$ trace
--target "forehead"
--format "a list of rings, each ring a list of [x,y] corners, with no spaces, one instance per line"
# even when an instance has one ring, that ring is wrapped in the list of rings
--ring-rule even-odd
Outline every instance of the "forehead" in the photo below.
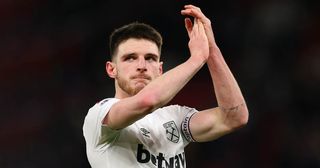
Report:
[[[155,43],[149,40],[143,39],[137,39],[131,38],[119,44],[117,53],[117,57],[132,53],[141,54],[143,55],[148,53],[160,56],[159,49]]]

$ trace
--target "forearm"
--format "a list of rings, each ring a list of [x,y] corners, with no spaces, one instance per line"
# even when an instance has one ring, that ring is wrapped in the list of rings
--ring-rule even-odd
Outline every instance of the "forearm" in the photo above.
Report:
[[[231,71],[225,61],[218,47],[214,46],[214,48],[212,51],[207,63],[210,72],[214,87],[214,89],[218,104],[219,108],[225,113],[226,121],[231,122],[230,125],[236,125],[240,122],[241,123],[246,123],[248,118],[248,112],[245,101],[239,86]]]
[[[209,57],[207,64],[211,75],[217,100],[219,106],[226,108],[231,108],[235,106],[244,102],[244,98],[243,97],[240,89],[233,75],[225,61],[221,53],[217,47],[216,50],[213,55]]]

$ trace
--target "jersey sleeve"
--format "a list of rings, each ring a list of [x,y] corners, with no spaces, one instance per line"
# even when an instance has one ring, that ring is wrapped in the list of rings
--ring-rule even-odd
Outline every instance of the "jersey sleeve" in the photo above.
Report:
[[[88,110],[89,111],[85,119],[83,129],[84,136],[86,140],[88,145],[93,145],[91,146],[96,147],[103,144],[110,143],[116,139],[119,134],[120,131],[111,129],[105,125],[103,125],[103,121],[105,117],[108,113],[110,109],[115,103],[119,101],[119,99],[111,98],[113,99],[105,99],[101,101]]]
[[[189,142],[195,142],[194,138],[192,136],[190,129],[190,120],[195,113],[199,111],[197,110],[196,109],[184,106],[182,106],[180,110],[184,115],[184,116],[181,123],[181,131],[184,138]]]

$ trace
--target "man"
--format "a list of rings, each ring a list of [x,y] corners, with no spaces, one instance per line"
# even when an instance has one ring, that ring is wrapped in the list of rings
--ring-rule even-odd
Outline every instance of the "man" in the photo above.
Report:
[[[245,101],[240,90],[219,49],[216,45],[210,21],[199,8],[192,5],[186,5],[181,12],[182,15],[194,17],[193,23],[189,18],[185,18],[185,26],[190,39],[189,44],[190,56],[188,60],[167,72],[162,74],[162,62],[160,62],[160,56],[162,41],[160,34],[150,26],[140,23],[133,23],[122,27],[114,31],[110,37],[110,48],[112,60],[106,63],[106,70],[109,76],[115,80],[115,97],[102,100],[90,109],[85,119],[83,130],[86,142],[88,159],[92,167],[97,168],[156,167],[186,167],[184,148],[189,142],[204,142],[213,140],[234,130],[246,124],[248,119],[248,112]],[[165,106],[185,85],[201,68],[204,64],[208,64],[218,104],[218,107],[201,111],[191,108],[177,105]]]

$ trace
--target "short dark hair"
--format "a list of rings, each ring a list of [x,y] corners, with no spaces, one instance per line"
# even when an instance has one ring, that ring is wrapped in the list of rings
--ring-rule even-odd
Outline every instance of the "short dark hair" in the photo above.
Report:
[[[156,44],[159,50],[159,52],[161,52],[162,42],[162,37],[161,35],[156,29],[149,25],[144,23],[134,22],[129,24],[128,24],[114,30],[111,34],[109,38],[109,46],[111,59],[113,59],[119,45],[121,43],[131,38],[142,39],[150,40]]]

